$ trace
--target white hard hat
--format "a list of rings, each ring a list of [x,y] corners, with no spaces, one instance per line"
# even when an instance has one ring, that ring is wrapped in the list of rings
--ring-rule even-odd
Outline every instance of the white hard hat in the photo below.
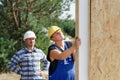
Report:
[[[33,37],[34,38],[36,38],[36,36],[34,32],[32,31],[27,31],[24,35],[24,39],[23,39],[25,42],[25,39]]]

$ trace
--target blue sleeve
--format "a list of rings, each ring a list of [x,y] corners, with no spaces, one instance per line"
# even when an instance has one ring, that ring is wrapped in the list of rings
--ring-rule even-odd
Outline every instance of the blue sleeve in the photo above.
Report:
[[[20,61],[20,59],[18,55],[16,54],[15,54],[8,63],[8,68],[12,71],[18,74],[22,74],[22,73],[21,69],[16,66],[20,66],[18,64]]]
[[[43,63],[42,71],[47,71],[49,66],[49,63],[44,52],[42,50],[41,52],[43,56],[43,58],[41,60]]]

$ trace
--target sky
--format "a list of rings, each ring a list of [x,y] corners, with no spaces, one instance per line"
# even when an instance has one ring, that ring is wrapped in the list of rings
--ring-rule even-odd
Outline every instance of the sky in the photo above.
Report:
[[[0,1],[0,6],[2,4]]]
[[[72,15],[72,19],[75,19],[75,3],[71,4],[70,8],[70,12]]]
[[[68,14],[72,15],[71,18],[72,19],[76,20],[75,19],[75,3],[72,3],[70,6],[70,11],[66,11],[62,14],[60,18],[66,18],[67,13]]]
[[[73,16],[70,18],[75,19],[75,3],[72,3],[70,7],[70,11],[68,12]]]

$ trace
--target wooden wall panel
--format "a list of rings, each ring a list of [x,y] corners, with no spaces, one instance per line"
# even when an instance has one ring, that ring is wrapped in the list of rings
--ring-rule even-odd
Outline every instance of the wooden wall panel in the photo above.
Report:
[[[90,3],[91,4],[90,9],[91,10],[90,13],[91,13],[90,17],[90,32],[91,30],[90,37],[90,49],[89,66],[89,80],[120,80],[120,0],[91,0]]]

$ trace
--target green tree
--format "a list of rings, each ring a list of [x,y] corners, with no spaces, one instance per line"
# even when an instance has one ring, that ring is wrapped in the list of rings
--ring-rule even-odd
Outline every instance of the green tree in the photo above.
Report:
[[[65,34],[69,35],[74,38],[75,36],[75,21],[70,19],[66,19],[68,20],[61,20],[61,24],[60,22],[59,24],[63,30]]]
[[[47,31],[48,27],[52,25],[56,25],[60,24],[62,20],[58,17],[65,11],[69,10],[70,3],[74,0],[0,0],[0,2],[3,4],[0,4],[0,40],[0,48],[1,46],[0,54],[4,55],[5,56],[0,56],[0,66],[2,70],[0,70],[0,72],[4,71],[4,72],[8,70],[4,69],[6,67],[1,66],[1,63],[7,64],[7,62],[9,59],[15,52],[16,51],[23,47],[24,43],[23,41],[23,37],[24,33],[28,30],[33,30],[36,34],[37,36],[36,45],[39,49],[40,47],[47,55],[47,50],[50,42],[47,36]],[[69,14],[68,17],[67,19],[69,19]],[[7,52],[4,52],[5,51]]]

